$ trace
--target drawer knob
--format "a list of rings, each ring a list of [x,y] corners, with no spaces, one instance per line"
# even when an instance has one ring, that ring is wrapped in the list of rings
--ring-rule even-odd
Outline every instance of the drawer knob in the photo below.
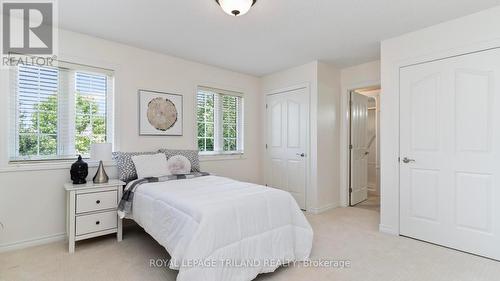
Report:
[[[96,223],[94,224],[99,225],[100,223],[100,221],[96,221]]]
[[[98,200],[97,199],[96,204],[100,204],[100,202],[102,201]]]

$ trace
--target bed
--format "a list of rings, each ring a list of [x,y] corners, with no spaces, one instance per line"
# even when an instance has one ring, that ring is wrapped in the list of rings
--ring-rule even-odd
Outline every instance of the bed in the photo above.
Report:
[[[253,280],[258,274],[272,272],[285,263],[293,261],[303,261],[308,259],[312,247],[313,233],[312,229],[293,197],[288,193],[281,190],[212,175],[208,175],[193,178],[140,184],[135,189],[132,201],[132,211],[127,216],[135,221],[162,246],[166,248],[171,257],[169,267],[179,271],[177,281],[244,281]]]

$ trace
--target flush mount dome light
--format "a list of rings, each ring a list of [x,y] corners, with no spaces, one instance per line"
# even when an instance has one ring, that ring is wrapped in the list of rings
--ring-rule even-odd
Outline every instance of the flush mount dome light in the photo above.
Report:
[[[246,14],[254,4],[255,4],[257,0],[215,0],[227,14],[234,16],[240,16]]]

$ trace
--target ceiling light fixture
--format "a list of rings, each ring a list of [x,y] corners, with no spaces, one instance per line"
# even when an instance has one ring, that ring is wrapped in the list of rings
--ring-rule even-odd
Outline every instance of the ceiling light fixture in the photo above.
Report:
[[[240,16],[246,14],[250,9],[256,2],[258,0],[215,0],[221,7],[224,11],[226,13],[232,16]]]

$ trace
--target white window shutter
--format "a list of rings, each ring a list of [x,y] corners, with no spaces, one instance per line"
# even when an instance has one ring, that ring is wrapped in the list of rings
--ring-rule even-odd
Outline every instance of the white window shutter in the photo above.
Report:
[[[17,71],[16,122],[17,133],[16,142],[17,151],[13,154],[19,157],[28,159],[57,154],[58,114],[57,110],[58,104],[58,95],[59,73],[58,69],[42,67],[23,66],[19,66]]]

